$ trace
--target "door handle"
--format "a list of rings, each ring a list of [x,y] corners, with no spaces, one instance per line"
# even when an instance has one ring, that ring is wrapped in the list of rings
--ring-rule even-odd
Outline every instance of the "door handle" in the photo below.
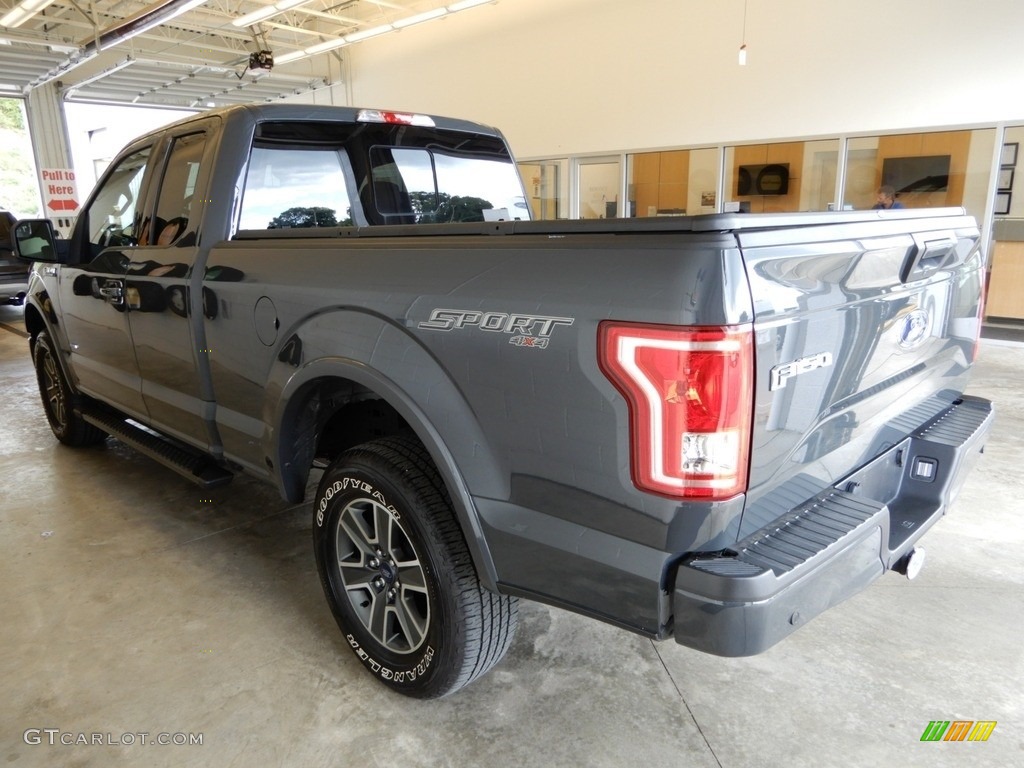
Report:
[[[119,305],[123,303],[123,288],[120,284],[114,283],[107,283],[99,288],[100,295],[108,302],[115,305]]]

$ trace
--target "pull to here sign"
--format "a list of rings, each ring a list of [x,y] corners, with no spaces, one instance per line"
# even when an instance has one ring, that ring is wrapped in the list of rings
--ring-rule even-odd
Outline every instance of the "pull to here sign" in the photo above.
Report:
[[[52,168],[41,170],[43,201],[46,214],[57,214],[72,215],[79,207],[77,186],[74,169],[59,169]]]

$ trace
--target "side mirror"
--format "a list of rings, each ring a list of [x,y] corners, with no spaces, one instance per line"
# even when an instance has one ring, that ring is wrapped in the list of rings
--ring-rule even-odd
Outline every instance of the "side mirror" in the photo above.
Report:
[[[12,244],[15,254],[20,258],[28,261],[56,263],[60,261],[60,251],[57,239],[51,222],[46,219],[30,219],[17,222],[12,231]]]

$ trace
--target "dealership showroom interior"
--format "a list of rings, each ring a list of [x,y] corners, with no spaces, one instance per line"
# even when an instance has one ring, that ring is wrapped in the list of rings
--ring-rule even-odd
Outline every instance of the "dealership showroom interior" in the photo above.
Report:
[[[1010,0],[0,0],[0,701],[0,762],[13,766],[667,766],[721,768],[856,766],[1022,766],[1024,761],[1024,170],[1024,2]]]

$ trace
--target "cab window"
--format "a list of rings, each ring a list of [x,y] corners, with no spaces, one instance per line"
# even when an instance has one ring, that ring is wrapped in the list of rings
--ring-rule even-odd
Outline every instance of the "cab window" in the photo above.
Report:
[[[139,245],[180,246],[196,244],[198,220],[191,214],[205,142],[205,134],[199,133],[176,137],[173,142],[157,198],[155,216],[144,220],[138,240]]]
[[[373,204],[377,213],[385,223],[436,223],[510,220],[529,217],[520,204],[523,199],[517,168],[505,157],[497,158],[475,155],[465,155],[439,148],[377,147],[371,149],[370,156],[372,171]]]
[[[238,229],[271,229],[352,226],[352,216],[343,166],[342,149],[334,148],[271,145],[263,146],[257,144],[252,148],[245,184]]]
[[[87,237],[86,252],[83,256],[85,261],[90,261],[105,248],[134,246],[136,242],[136,233],[139,223],[142,185],[152,147],[147,147],[133,153],[122,159],[105,179],[99,190],[83,214],[86,218],[85,232]]]

